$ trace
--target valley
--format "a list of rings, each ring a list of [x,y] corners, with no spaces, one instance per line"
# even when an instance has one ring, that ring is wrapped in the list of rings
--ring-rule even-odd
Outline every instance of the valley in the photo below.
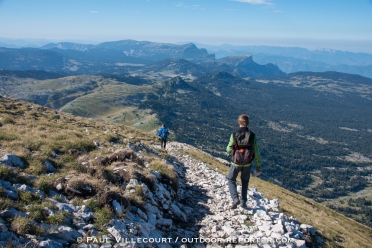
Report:
[[[171,140],[193,145],[217,157],[228,159],[225,149],[230,135],[237,127],[235,118],[242,113],[249,114],[251,122],[249,127],[256,133],[264,164],[263,179],[332,207],[338,211],[372,227],[371,208],[368,202],[372,200],[369,190],[372,186],[372,142],[372,115],[372,79],[357,75],[334,72],[301,72],[284,74],[273,64],[259,65],[254,62],[251,56],[237,56],[215,59],[204,51],[188,45],[183,53],[170,49],[176,58],[157,57],[156,53],[131,58],[127,57],[118,59],[107,58],[105,67],[100,66],[104,61],[95,60],[93,66],[75,70],[73,75],[70,71],[25,71],[5,70],[0,71],[0,94],[10,97],[32,102],[64,112],[88,118],[128,125],[153,133],[164,123],[171,129]],[[71,50],[63,50],[62,54],[78,59],[91,59],[92,54],[77,55]],[[365,197],[364,203],[353,204],[352,200]],[[344,204],[351,199],[349,206]],[[353,212],[348,207],[357,210]],[[190,48],[194,55],[190,55]],[[96,66],[101,68],[95,71]]]

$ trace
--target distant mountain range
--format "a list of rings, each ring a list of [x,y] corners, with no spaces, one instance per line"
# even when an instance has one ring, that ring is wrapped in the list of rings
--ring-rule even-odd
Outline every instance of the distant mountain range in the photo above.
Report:
[[[198,47],[206,48],[209,52],[214,53],[217,59],[228,56],[232,56],[246,54],[252,55],[255,61],[260,64],[275,63],[283,72],[288,73],[303,71],[323,72],[328,71],[334,71],[360,75],[368,77],[372,77],[372,54],[364,53],[357,53],[328,49],[319,49],[312,51],[304,48],[296,47],[257,46],[235,46],[226,44],[218,46],[213,46],[204,44],[196,43]]]
[[[214,54],[209,54],[206,49],[199,49],[192,43],[183,45],[179,45],[129,40],[122,40],[124,41],[107,42],[96,45],[88,45],[73,43],[52,43],[39,48],[0,48],[0,70],[39,70],[69,74],[73,75],[82,74],[99,74],[97,73],[121,74],[125,73],[132,74],[140,74],[157,72],[157,78],[164,80],[178,75],[190,77],[192,79],[199,76],[224,70],[236,76],[245,77],[280,76],[285,74],[278,67],[271,63],[260,65],[254,62],[251,56],[247,55],[239,56],[231,56],[220,59],[215,59]]]
[[[262,65],[274,64],[274,71],[270,71],[268,75],[276,74],[278,70],[285,73],[290,73],[302,71],[310,71],[317,72],[334,71],[360,75],[372,78],[372,54],[364,53],[357,53],[328,49],[318,49],[313,51],[299,47],[251,46],[235,46],[226,44],[218,46],[196,43],[190,43],[182,45],[178,45],[167,43],[159,43],[147,41],[125,40],[100,43],[96,45],[69,42],[51,43],[41,46],[42,40],[29,41],[25,40],[13,41],[0,38],[0,44],[2,55],[0,59],[0,69],[7,70],[31,70],[35,69],[74,74],[85,73],[89,74],[98,73],[114,73],[133,72],[132,68],[156,63],[168,59],[182,59],[208,67],[211,72],[221,71],[221,67],[217,69],[210,68],[219,65],[218,60],[239,56],[251,56],[255,63]],[[233,70],[225,69],[235,75],[247,76],[247,71],[253,70]],[[273,66],[267,66],[269,71]],[[263,75],[252,75],[248,75],[254,77]],[[10,59],[11,63],[4,62]],[[6,50],[11,48],[16,50]]]

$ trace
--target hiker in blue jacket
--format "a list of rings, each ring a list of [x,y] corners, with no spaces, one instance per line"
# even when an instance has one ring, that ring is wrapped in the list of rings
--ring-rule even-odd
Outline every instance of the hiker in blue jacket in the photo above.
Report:
[[[163,122],[162,126],[158,132],[158,134],[157,134],[161,139],[161,148],[164,149],[166,148],[166,144],[169,133],[168,129],[167,129],[165,124]]]

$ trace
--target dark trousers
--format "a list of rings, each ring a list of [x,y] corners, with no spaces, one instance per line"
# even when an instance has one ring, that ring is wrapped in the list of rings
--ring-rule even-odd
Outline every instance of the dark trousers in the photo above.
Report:
[[[161,148],[164,148],[165,150],[166,145],[166,141],[168,140],[164,139],[161,138]]]
[[[227,177],[230,194],[232,198],[233,201],[237,201],[239,198],[237,190],[237,186],[236,179],[238,175],[239,171],[241,173],[240,178],[241,176],[242,187],[241,198],[244,203],[248,202],[247,201],[248,185],[250,177],[251,167],[252,166],[244,167],[239,167],[232,165],[231,164]]]

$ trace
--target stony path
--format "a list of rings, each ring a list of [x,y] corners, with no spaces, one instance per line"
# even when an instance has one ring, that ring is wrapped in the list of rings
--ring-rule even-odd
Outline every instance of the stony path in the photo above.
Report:
[[[248,208],[230,209],[231,201],[225,176],[208,168],[203,162],[194,159],[187,155],[181,155],[183,151],[194,148],[185,144],[170,142],[167,148],[168,157],[166,163],[173,166],[179,178],[178,192],[175,192],[169,183],[163,184],[163,177],[159,172],[148,169],[155,179],[157,185],[151,191],[144,182],[131,178],[128,183],[123,183],[121,187],[135,192],[139,187],[143,189],[139,191],[144,193],[144,205],[140,208],[133,206],[123,206],[116,200],[112,202],[116,216],[101,227],[93,221],[97,213],[85,205],[76,206],[61,189],[59,184],[47,194],[42,191],[34,189],[28,185],[14,184],[4,180],[0,179],[0,187],[7,196],[14,200],[18,199],[17,191],[21,190],[30,192],[37,195],[54,205],[54,210],[47,209],[52,216],[56,208],[71,217],[70,221],[60,225],[53,225],[41,222],[34,224],[45,230],[42,235],[38,236],[33,235],[17,236],[6,226],[8,220],[20,216],[27,218],[29,213],[10,208],[0,211],[0,247],[5,246],[10,242],[16,247],[49,247],[106,248],[133,247],[140,248],[157,247],[164,248],[181,247],[185,248],[222,247],[304,247],[312,245],[311,241],[316,239],[317,243],[321,243],[320,239],[315,236],[316,230],[312,227],[301,223],[294,218],[279,212],[279,200],[268,200],[254,188],[249,189],[249,195]],[[129,143],[126,147],[122,147],[118,153],[129,150],[140,157],[144,154],[157,159],[161,158],[158,146],[148,147],[142,143]],[[22,168],[23,164],[16,165],[21,160],[13,155],[8,155],[1,158],[2,163]],[[127,168],[115,167],[114,171]]]
[[[177,143],[169,143],[167,148],[168,154],[175,157],[181,163],[173,163],[180,175],[186,175],[181,180],[181,190],[179,194],[180,202],[185,204],[185,209],[193,207],[192,215],[188,214],[190,225],[183,226],[184,230],[173,233],[173,236],[185,237],[185,229],[192,229],[192,225],[198,229],[193,229],[189,234],[193,233],[193,238],[186,241],[202,241],[208,247],[301,247],[306,247],[304,238],[310,233],[315,234],[315,229],[308,225],[302,224],[293,217],[289,218],[284,214],[279,212],[279,200],[269,200],[263,197],[263,195],[254,188],[249,189],[248,209],[244,209],[239,206],[235,210],[230,209],[231,203],[227,182],[225,176],[208,168],[204,163],[195,160],[186,155],[177,155],[177,152],[189,149],[188,145]],[[200,244],[196,247],[202,247],[205,245]],[[238,186],[238,193],[242,188]]]

